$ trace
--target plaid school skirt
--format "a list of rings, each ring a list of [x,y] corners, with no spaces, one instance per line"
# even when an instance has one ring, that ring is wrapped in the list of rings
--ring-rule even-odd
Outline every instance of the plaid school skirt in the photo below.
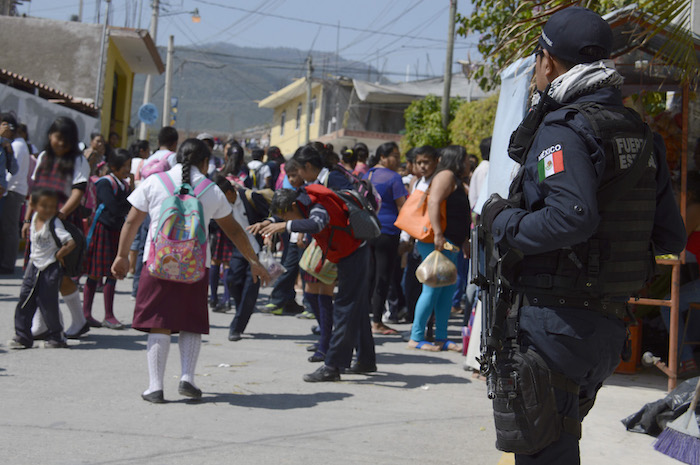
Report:
[[[111,267],[117,255],[120,230],[109,230],[103,224],[98,221],[95,226],[91,242],[88,247],[84,264],[84,273],[89,276],[102,277],[112,277]]]
[[[228,264],[231,260],[234,247],[233,243],[223,231],[217,228],[215,231],[211,231],[209,237],[211,256],[212,260],[219,261]]]

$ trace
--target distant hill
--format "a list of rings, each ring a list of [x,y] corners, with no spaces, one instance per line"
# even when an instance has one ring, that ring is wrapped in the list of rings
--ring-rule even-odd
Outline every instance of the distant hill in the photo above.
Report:
[[[172,86],[172,96],[179,99],[177,125],[181,129],[194,131],[203,130],[232,133],[251,127],[271,123],[272,110],[258,108],[257,102],[292,82],[296,78],[305,76],[305,51],[289,48],[259,48],[243,47],[222,43],[213,43],[197,48],[175,47]],[[338,74],[354,78],[377,80],[378,76],[375,68],[366,64],[338,58],[337,63]],[[314,78],[336,73],[336,57],[334,53],[312,52],[312,61],[314,68]],[[136,75],[134,85],[131,125],[135,127],[138,123],[136,113],[142,103],[145,75]],[[161,110],[165,74],[153,78],[151,101]],[[166,60],[166,47],[158,47],[164,64]]]

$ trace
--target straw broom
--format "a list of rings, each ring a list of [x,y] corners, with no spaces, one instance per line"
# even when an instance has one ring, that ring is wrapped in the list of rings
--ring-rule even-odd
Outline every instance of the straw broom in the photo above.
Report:
[[[672,422],[668,423],[665,428],[654,443],[654,448],[658,451],[668,456],[687,464],[694,465],[700,465],[700,431],[697,421],[695,411],[700,395],[700,379],[699,379],[691,402],[687,411],[682,415]]]

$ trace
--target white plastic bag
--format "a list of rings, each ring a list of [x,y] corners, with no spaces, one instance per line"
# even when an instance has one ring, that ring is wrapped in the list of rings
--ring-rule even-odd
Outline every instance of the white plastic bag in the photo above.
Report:
[[[271,278],[267,286],[272,286],[275,282],[279,276],[286,272],[286,268],[276,259],[271,251],[267,247],[261,251],[259,256],[260,262],[267,270]]]

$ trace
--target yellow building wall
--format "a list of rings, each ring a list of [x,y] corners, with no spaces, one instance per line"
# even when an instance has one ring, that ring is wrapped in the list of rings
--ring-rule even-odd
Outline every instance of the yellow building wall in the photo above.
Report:
[[[103,99],[101,114],[101,132],[106,140],[110,132],[114,131],[121,136],[121,148],[124,148],[128,137],[127,132],[130,119],[133,88],[133,80],[134,74],[111,39],[107,51],[107,57],[105,69]],[[115,89],[115,73],[117,78]]]
[[[292,155],[300,145],[305,144],[306,130],[306,93],[300,96],[286,102],[282,105],[274,109],[273,124],[271,129],[270,144],[279,147],[282,153],[288,157]],[[316,140],[321,134],[320,121],[322,104],[322,87],[318,87],[312,91],[312,98],[316,96],[316,106],[310,127],[310,141]],[[286,116],[283,134],[280,125],[282,113],[286,110]],[[300,102],[302,106],[301,116],[297,129],[297,109]]]

